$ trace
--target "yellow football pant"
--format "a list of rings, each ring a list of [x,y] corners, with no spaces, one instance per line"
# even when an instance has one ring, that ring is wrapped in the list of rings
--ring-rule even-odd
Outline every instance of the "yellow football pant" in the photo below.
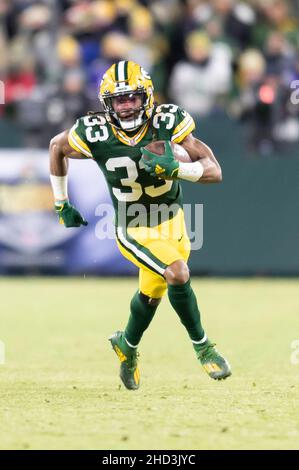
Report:
[[[120,251],[126,258],[139,267],[139,288],[142,293],[153,298],[159,298],[163,296],[167,288],[167,284],[164,277],[164,272],[167,267],[175,261],[179,260],[183,260],[187,262],[190,254],[190,241],[186,229],[183,210],[180,208],[175,217],[153,227],[140,227],[116,228],[116,240]]]

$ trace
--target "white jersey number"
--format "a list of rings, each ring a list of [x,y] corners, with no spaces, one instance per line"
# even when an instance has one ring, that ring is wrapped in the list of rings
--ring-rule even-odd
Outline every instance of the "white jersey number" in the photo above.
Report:
[[[125,155],[124,157],[114,158],[109,158],[106,163],[106,168],[110,171],[114,171],[118,168],[125,167],[127,171],[128,177],[120,179],[121,185],[125,187],[129,187],[133,190],[130,192],[123,192],[118,188],[112,187],[113,194],[115,195],[118,200],[123,202],[125,201],[129,202],[136,201],[141,197],[142,193],[142,186],[136,182],[138,175],[138,171],[135,162]]]
[[[154,115],[153,122],[153,126],[159,130],[161,122],[165,122],[166,124],[166,129],[171,129],[173,126],[175,122],[175,117],[173,113],[177,113],[175,112],[179,109],[177,105],[169,104],[165,104],[167,105],[162,105],[157,107],[155,117]],[[168,110],[166,111],[168,112],[163,112],[164,109]]]
[[[141,184],[135,181],[138,177],[138,169],[135,162],[128,156],[123,156],[125,157],[110,158],[107,160],[106,165],[107,170],[114,171],[118,168],[126,168],[127,173],[127,177],[120,180],[122,186],[131,188],[131,192],[122,192],[120,188],[112,187],[113,193],[118,200],[122,202],[131,202],[136,201],[142,196],[143,192],[151,197],[156,197],[161,195],[167,192],[171,189],[173,182],[172,180],[165,180],[161,185],[156,187],[152,185],[142,188]],[[139,164],[140,169],[145,168],[143,163],[140,159]]]
[[[105,141],[109,138],[109,133],[106,125],[106,119],[102,116],[85,116],[83,120],[84,124],[86,127],[86,136],[88,141],[92,143],[94,143],[100,141]],[[94,126],[98,126],[98,130],[94,130]]]

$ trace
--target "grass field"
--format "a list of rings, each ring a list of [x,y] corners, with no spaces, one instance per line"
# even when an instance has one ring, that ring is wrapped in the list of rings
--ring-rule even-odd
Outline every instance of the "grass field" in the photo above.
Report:
[[[299,338],[299,280],[194,280],[193,284],[203,313],[204,325],[217,346],[228,357],[233,369],[233,376],[225,382],[214,382],[206,374],[196,360],[186,335],[167,299],[162,304],[150,328],[144,337],[140,350],[142,385],[138,392],[130,392],[120,386],[117,358],[106,338],[113,332],[124,326],[127,318],[129,301],[136,288],[136,280],[87,279],[0,279],[1,303],[0,338],[6,345],[6,362],[0,368],[0,449],[284,449],[299,449],[299,365],[291,365],[292,341]]]

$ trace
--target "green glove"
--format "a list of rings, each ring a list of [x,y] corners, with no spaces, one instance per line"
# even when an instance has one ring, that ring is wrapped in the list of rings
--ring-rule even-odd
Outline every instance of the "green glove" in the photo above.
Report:
[[[56,212],[59,216],[59,221],[60,223],[65,225],[65,227],[79,227],[82,225],[87,226],[88,222],[84,219],[75,207],[72,206],[69,202],[59,203],[55,202],[55,210]]]
[[[142,156],[142,160],[145,166],[145,170],[152,176],[156,176],[160,178],[169,178],[173,179],[177,178],[179,167],[179,163],[174,157],[171,147],[170,141],[165,141],[165,154],[159,156],[153,153],[142,147],[141,149],[141,153],[151,158],[149,160],[145,160]]]

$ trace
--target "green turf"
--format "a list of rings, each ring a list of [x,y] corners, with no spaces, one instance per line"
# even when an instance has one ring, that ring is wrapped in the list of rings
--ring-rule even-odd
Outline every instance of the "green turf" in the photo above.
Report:
[[[193,284],[199,300],[206,328],[212,340],[216,341],[218,349],[226,355],[233,367],[233,376],[224,382],[213,382],[197,362],[184,330],[165,299],[144,339],[140,350],[142,385],[138,392],[129,392],[119,385],[117,359],[106,337],[126,324],[129,300],[137,286],[137,280],[83,279],[25,279],[0,279],[1,305],[0,338],[6,345],[6,363],[0,367],[0,449],[7,449],[285,449],[299,449],[299,365],[292,365],[290,361],[292,340],[299,339],[299,306],[298,302],[299,280],[194,280]]]

